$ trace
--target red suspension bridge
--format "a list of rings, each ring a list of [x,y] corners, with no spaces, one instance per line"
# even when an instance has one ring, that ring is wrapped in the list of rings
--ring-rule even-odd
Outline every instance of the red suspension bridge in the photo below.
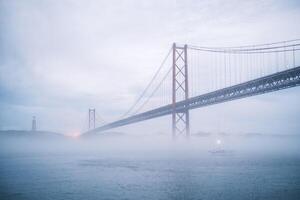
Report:
[[[172,115],[172,131],[174,137],[180,134],[190,135],[190,121],[189,110],[252,96],[266,93],[297,86],[300,84],[300,39],[285,41],[266,44],[231,47],[208,47],[188,45],[179,45],[174,43],[151,80],[141,94],[123,116],[118,120],[108,123],[98,116],[101,122],[101,126],[95,127],[96,114],[94,109],[89,109],[89,130],[83,133],[84,135],[103,131],[134,123],[167,115]]]

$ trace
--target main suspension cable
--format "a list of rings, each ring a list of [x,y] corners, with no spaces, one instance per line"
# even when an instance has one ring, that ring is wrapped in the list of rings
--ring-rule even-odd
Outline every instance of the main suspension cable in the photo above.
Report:
[[[163,67],[169,56],[171,52],[172,48],[170,48],[167,54],[164,59],[160,65],[158,69],[146,87],[141,94],[136,100],[133,104],[120,118],[124,118],[126,116],[131,112],[144,96],[150,87],[153,83],[156,78]]]
[[[266,46],[270,46],[278,44],[283,44],[295,42],[300,41],[300,39],[294,39],[292,40],[280,41],[278,42],[268,43],[252,45],[233,46],[223,47],[213,47],[203,46],[189,45],[187,46],[191,49],[209,49],[213,50],[228,49],[241,49],[250,47],[250,48]]]

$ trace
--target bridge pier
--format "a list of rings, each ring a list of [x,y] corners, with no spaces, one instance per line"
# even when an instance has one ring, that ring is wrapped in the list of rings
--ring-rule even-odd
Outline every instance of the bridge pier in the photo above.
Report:
[[[178,135],[185,134],[186,138],[190,136],[189,110],[188,107],[180,112],[176,110],[176,103],[179,101],[186,100],[189,98],[188,81],[188,75],[187,44],[182,47],[176,45],[176,43],[173,43],[173,52],[172,75],[172,132],[173,138],[176,138]]]

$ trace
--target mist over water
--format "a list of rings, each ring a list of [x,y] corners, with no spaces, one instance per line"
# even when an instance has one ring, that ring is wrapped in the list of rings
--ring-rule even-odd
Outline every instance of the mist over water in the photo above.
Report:
[[[1,136],[0,144],[0,199],[298,199],[300,195],[300,136],[269,136],[259,135],[253,136],[227,135],[193,136],[188,140],[182,137],[174,141],[169,134],[146,136],[142,134],[106,134],[84,138],[46,137],[23,137]]]
[[[300,0],[257,0],[247,1],[229,0],[151,1],[132,0],[128,1],[80,0],[42,1],[0,0],[0,200],[168,200],[300,200],[300,87],[293,87],[300,85],[300,25]],[[182,137],[173,140],[169,131],[175,125],[173,116],[176,112],[175,122],[184,122],[177,129],[189,128],[192,134],[189,139]],[[91,131],[92,127],[102,129],[115,127],[111,131],[85,137],[78,137],[79,132]],[[62,132],[68,136],[48,131]]]

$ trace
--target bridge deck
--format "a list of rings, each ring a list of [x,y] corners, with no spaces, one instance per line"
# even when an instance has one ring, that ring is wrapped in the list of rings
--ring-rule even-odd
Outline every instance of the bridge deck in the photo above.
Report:
[[[232,86],[221,89],[194,97],[176,103],[175,108],[178,112],[183,111],[186,109],[193,109],[234,100],[247,97],[266,93],[288,88],[298,86],[300,85],[300,66],[294,68],[279,72],[266,76],[256,79]],[[167,115],[172,113],[173,109],[173,104],[168,105],[164,106],[145,112],[123,119],[107,124],[84,133],[82,134],[89,134],[103,131],[122,126],[146,120]]]

